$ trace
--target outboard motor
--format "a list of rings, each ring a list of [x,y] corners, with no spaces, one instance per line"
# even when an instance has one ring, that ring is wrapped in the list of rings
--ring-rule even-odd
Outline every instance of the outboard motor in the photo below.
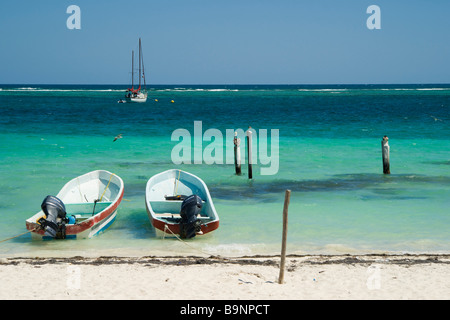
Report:
[[[42,201],[41,208],[45,215],[46,216],[41,217],[37,222],[43,227],[45,231],[44,235],[50,237],[60,239],[64,239],[66,235],[65,228],[65,223],[69,221],[66,218],[66,212],[64,203],[58,198],[54,196],[49,195]]]
[[[181,218],[180,225],[180,238],[190,238],[195,237],[196,233],[201,230],[201,221],[196,217],[200,212],[202,208],[202,199],[196,195],[192,195],[183,200],[180,213]]]

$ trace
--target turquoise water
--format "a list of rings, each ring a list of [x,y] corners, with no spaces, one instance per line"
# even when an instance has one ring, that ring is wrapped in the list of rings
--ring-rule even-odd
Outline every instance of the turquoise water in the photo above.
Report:
[[[449,252],[450,244],[450,85],[250,86],[155,86],[149,92],[149,98],[146,104],[117,104],[127,86],[82,86],[0,85],[0,240],[26,232],[24,220],[37,212],[44,197],[49,194],[55,195],[66,182],[77,176],[96,169],[108,170],[120,176],[125,182],[125,193],[115,222],[104,234],[89,240],[32,242],[29,233],[0,244],[0,256],[138,255],[189,255],[203,252],[225,256],[279,253],[281,245],[282,214],[285,189],[292,190],[289,212],[288,254],[400,252]],[[200,176],[208,185],[221,220],[219,229],[210,236],[187,241],[189,246],[176,240],[156,238],[145,209],[144,196],[145,184],[152,175],[171,168],[179,168]],[[216,129],[222,133],[224,141],[223,158],[226,163],[226,129],[247,129],[250,124],[258,134],[260,129],[279,130],[279,146],[272,151],[269,139],[269,155],[279,155],[278,171],[273,175],[261,175],[260,169],[268,166],[258,163],[253,166],[253,181],[247,179],[247,165],[242,165],[243,176],[235,176],[233,164],[174,164],[170,155],[179,141],[170,140],[175,129],[186,129],[194,139],[194,121],[202,121],[202,133],[209,129]],[[382,175],[381,138],[389,135],[391,166],[391,175]],[[205,150],[212,142],[204,140],[200,149],[192,143],[192,150]],[[113,138],[121,132],[124,137],[113,143]]]

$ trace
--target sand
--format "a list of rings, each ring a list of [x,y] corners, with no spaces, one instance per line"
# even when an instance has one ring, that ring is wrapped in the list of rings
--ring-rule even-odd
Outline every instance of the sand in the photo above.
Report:
[[[358,299],[381,299],[385,300],[398,299],[433,299],[446,300],[450,299],[450,255],[340,255],[336,256],[287,256],[284,284],[278,284],[280,257],[246,257],[227,259],[215,257],[109,257],[87,258],[80,257],[64,258],[0,258],[0,299],[45,299],[126,299],[177,300],[185,298],[184,293],[188,293],[191,300],[243,300]]]

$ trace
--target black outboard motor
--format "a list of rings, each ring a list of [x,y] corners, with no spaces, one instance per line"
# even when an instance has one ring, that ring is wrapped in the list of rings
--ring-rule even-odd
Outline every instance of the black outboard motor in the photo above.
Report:
[[[190,238],[195,237],[196,233],[201,230],[201,221],[197,217],[201,210],[202,206],[202,199],[196,195],[192,195],[183,200],[180,213],[181,218],[180,225],[180,237],[186,239]]]
[[[66,212],[64,203],[58,198],[54,196],[49,195],[42,201],[41,208],[45,215],[45,218],[41,217],[37,222],[43,227],[45,231],[45,235],[54,238],[60,239],[64,239],[66,234],[65,229],[65,224],[67,221],[66,216]]]

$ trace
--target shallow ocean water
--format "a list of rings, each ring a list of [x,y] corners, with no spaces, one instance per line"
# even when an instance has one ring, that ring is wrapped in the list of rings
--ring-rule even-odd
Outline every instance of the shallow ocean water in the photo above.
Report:
[[[29,234],[1,243],[0,255],[12,256],[135,255],[188,255],[201,253],[226,255],[278,254],[281,246],[282,214],[285,189],[292,190],[289,212],[288,253],[449,252],[450,230],[450,85],[357,86],[155,86],[149,92],[149,100],[144,104],[118,104],[117,100],[123,97],[125,86],[83,86],[1,85],[0,94],[0,240],[25,232],[25,219],[38,211],[44,196],[57,193],[68,180],[97,168],[108,170],[120,176],[125,182],[125,193],[115,222],[104,234],[90,240],[32,242]],[[208,185],[220,218],[220,229],[205,238],[197,237],[184,243],[174,239],[157,239],[147,216],[144,200],[145,184],[152,175],[171,168],[179,168],[197,175]],[[254,143],[261,148],[260,129],[279,130],[279,145],[273,149],[269,138],[267,154],[273,162],[278,155],[277,173],[263,176],[260,169],[269,166],[258,162],[253,166],[253,180],[247,180],[247,164],[242,165],[243,176],[235,176],[233,164],[227,164],[226,129],[247,129],[250,124],[257,132]],[[172,133],[178,129],[186,129],[192,137],[192,163],[195,150],[201,154],[214,142],[204,138],[200,149],[194,142],[195,121],[201,121],[203,134],[209,129],[217,129],[223,137],[223,164],[173,164],[172,151],[179,141],[171,141]],[[391,175],[382,175],[381,138],[389,135],[391,166]],[[123,139],[112,142],[117,133],[123,133]]]

